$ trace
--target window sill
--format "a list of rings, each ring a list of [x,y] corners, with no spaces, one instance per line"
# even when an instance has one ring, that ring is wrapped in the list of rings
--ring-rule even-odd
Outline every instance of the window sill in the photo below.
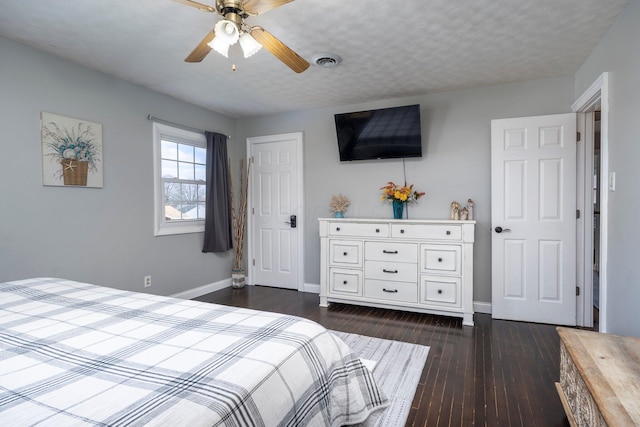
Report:
[[[199,233],[204,232],[204,221],[200,224],[172,224],[168,225],[166,224],[156,228],[153,236],[158,236],[175,235],[184,234]]]

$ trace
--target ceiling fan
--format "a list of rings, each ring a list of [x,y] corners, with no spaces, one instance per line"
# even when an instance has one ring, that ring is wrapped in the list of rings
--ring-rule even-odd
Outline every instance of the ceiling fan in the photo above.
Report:
[[[216,0],[215,7],[190,0],[173,0],[198,9],[205,12],[216,13],[224,18],[217,22],[213,30],[205,36],[195,49],[185,58],[185,62],[201,62],[212,49],[220,53],[226,57],[229,47],[237,42],[241,45],[245,58],[250,56],[263,47],[294,71],[300,73],[306,70],[311,64],[267,31],[258,26],[251,27],[244,20],[250,16],[262,14],[294,0]]]

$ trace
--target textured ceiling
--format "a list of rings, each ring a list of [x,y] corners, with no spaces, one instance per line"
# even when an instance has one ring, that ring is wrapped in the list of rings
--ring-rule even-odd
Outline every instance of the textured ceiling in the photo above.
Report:
[[[628,0],[297,0],[262,15],[246,19],[250,25],[260,25],[310,62],[315,54],[328,52],[340,55],[344,60],[338,67],[330,69],[312,65],[305,73],[296,74],[263,49],[251,58],[242,58],[239,46],[232,46],[228,60],[212,50],[202,63],[189,64],[182,61],[218,21],[218,16],[169,0],[1,0],[0,35],[4,36],[203,107],[235,117],[243,117],[335,105],[356,103],[480,86],[573,74],[582,64]],[[203,3],[214,4],[214,0],[199,0]],[[237,71],[230,69],[235,62]]]

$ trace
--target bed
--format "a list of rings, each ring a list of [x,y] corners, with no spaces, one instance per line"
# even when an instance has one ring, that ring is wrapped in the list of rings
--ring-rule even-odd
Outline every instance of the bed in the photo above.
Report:
[[[299,317],[125,291],[62,279],[39,278],[0,283],[0,425],[83,426],[87,425],[118,426],[337,426],[360,423],[380,412],[388,403],[367,369],[340,339],[316,323]]]

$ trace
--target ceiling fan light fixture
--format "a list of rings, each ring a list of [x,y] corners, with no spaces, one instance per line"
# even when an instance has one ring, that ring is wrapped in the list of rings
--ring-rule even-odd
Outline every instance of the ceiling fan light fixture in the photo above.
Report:
[[[215,37],[212,41],[208,43],[208,46],[225,57],[229,58],[228,57],[228,52],[230,45],[225,41],[217,37]]]
[[[229,47],[237,42],[239,38],[239,31],[237,26],[234,22],[227,20],[221,20],[214,26],[215,38],[207,45],[227,58]]]
[[[244,58],[248,58],[258,52],[263,46],[257,42],[249,33],[243,32],[239,38],[239,42],[244,54]]]
[[[237,25],[232,21],[224,19],[219,21],[214,28],[216,35],[222,35],[222,37],[227,37],[230,41],[230,45],[236,43],[239,37],[239,31]]]

